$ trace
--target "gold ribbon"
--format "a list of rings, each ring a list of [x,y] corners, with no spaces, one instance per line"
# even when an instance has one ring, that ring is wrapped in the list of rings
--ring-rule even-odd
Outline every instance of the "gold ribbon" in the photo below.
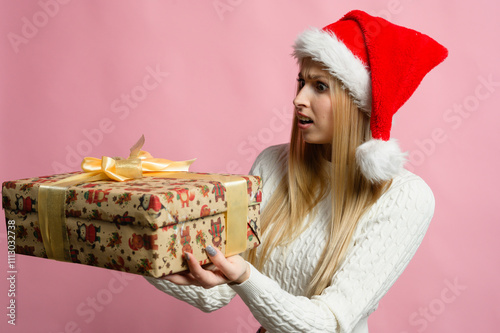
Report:
[[[143,135],[136,144],[130,149],[131,153],[127,159],[104,157],[100,159],[89,157],[85,157],[81,165],[84,173],[74,175],[50,184],[41,184],[38,191],[38,214],[41,234],[48,258],[63,261],[71,261],[70,250],[65,221],[65,194],[68,187],[83,183],[101,180],[109,180],[122,181],[147,177],[194,179],[218,181],[222,183],[226,189],[227,210],[226,215],[226,256],[237,254],[246,250],[246,232],[248,201],[246,180],[238,176],[211,175],[197,174],[187,172],[194,160],[182,161],[174,161],[152,157],[149,153],[141,150],[145,140]]]
[[[66,187],[59,185],[60,186],[42,184],[39,188],[38,195],[38,210],[39,224],[43,242],[47,257],[51,259],[62,261],[70,261],[69,246],[69,241],[65,223],[65,201]]]
[[[226,227],[226,234],[225,257],[241,253],[245,251],[247,246],[247,237],[246,233],[247,227],[248,204],[247,185],[246,180],[240,176],[213,174],[208,175],[204,174],[194,174],[186,172],[176,172],[171,174],[165,173],[160,173],[152,174],[150,176],[167,178],[172,177],[178,179],[192,179],[214,181],[222,183],[226,189],[226,195],[227,209],[225,213]]]
[[[221,182],[225,185],[228,205],[228,208],[226,212],[226,247],[225,256],[229,256],[241,253],[245,251],[247,246],[247,224],[248,206],[247,183],[245,179],[240,177],[228,176],[230,180],[224,180]]]

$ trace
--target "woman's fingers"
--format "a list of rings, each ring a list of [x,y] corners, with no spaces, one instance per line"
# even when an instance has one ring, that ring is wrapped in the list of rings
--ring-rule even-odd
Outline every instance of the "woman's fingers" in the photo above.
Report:
[[[192,254],[185,252],[184,256],[190,272],[185,273],[175,274],[162,278],[178,285],[197,285],[206,288],[210,288],[214,286],[231,282],[241,283],[247,279],[250,271],[248,263],[242,257],[237,255],[227,258],[217,249],[211,246],[207,246],[206,251],[212,262],[211,266],[203,268],[198,261]]]
[[[229,282],[225,276],[221,273],[219,269],[207,270],[203,268],[192,254],[185,253],[185,257],[189,267],[190,273],[193,277],[201,286],[205,288],[209,288],[225,283]]]
[[[162,279],[166,280],[178,285],[199,285],[198,281],[188,272],[187,273],[173,274],[163,277]]]
[[[209,255],[212,262],[224,275],[227,278],[228,282],[233,282],[240,283],[244,281],[248,278],[247,272],[249,276],[249,267],[247,263],[241,256],[237,255],[226,258],[224,256],[219,250],[211,246],[207,246],[206,250]]]
[[[237,272],[239,268],[237,264],[236,266],[225,258],[223,254],[217,249],[211,246],[206,247],[206,251],[209,255],[212,262],[227,278],[231,282],[239,277]]]
[[[192,274],[195,279],[199,279],[205,277],[206,277],[206,272],[201,266],[194,256],[192,254],[185,252],[184,255],[186,261],[188,265],[190,273]]]

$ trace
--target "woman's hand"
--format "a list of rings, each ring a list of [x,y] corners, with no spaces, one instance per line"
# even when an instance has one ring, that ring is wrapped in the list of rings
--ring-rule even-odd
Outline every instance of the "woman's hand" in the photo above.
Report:
[[[184,256],[189,268],[189,272],[170,275],[163,278],[178,285],[196,285],[208,289],[218,285],[230,283],[240,284],[248,279],[250,274],[250,268],[247,262],[241,256],[236,255],[225,258],[223,254],[217,249],[211,246],[207,246],[206,250],[213,264],[204,269],[192,254],[185,252]]]

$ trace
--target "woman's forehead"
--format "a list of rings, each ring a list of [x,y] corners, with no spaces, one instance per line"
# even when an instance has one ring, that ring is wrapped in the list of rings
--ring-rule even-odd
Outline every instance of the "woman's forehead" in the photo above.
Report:
[[[300,66],[300,70],[299,75],[300,76],[304,78],[315,78],[320,77],[329,78],[330,76],[329,72],[326,70],[324,65],[318,62],[312,61],[313,60],[309,60],[307,61],[303,61]]]

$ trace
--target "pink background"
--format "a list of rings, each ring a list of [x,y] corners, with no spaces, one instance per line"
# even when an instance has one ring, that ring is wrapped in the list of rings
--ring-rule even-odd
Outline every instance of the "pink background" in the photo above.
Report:
[[[144,133],[147,149],[155,156],[177,159],[198,158],[192,171],[247,173],[257,153],[267,146],[288,141],[297,66],[289,55],[295,36],[309,26],[323,26],[337,20],[350,9],[359,8],[428,34],[449,48],[450,57],[429,75],[396,118],[392,134],[410,154],[408,168],[423,177],[433,189],[437,204],[435,217],[417,255],[370,318],[370,333],[456,332],[496,332],[500,316],[498,279],[500,254],[497,163],[498,158],[500,86],[498,5],[493,1],[396,0],[364,1],[254,1],[232,0],[190,1],[135,1],[1,0],[0,89],[1,181],[77,170],[81,156],[127,156],[129,147]],[[239,298],[220,311],[207,315],[156,290],[142,278],[101,269],[22,256],[16,256],[16,326],[7,325],[8,286],[7,281],[6,229],[0,226],[0,330],[18,332],[254,332],[258,325]]]

